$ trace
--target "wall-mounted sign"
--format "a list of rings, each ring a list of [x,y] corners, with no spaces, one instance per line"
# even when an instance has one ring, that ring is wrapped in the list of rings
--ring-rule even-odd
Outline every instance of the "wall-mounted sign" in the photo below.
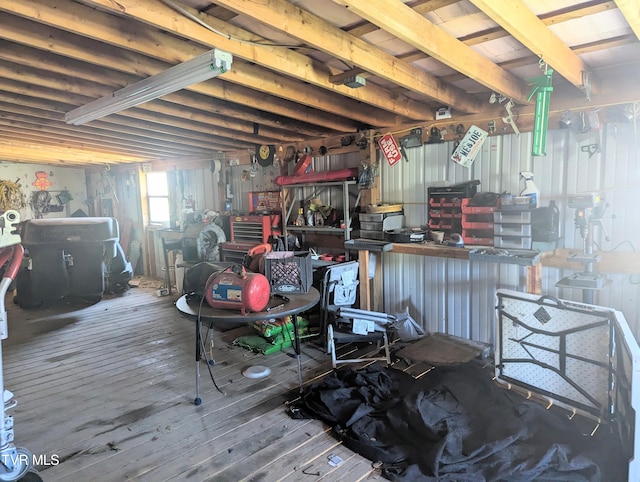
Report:
[[[391,134],[386,134],[379,139],[378,144],[383,154],[388,162],[389,166],[392,166],[398,162],[402,159],[402,153],[397,144],[395,140]]]
[[[44,191],[54,184],[48,178],[48,173],[44,171],[38,171],[34,174],[36,175],[36,179],[34,182],[30,183],[39,190]]]
[[[487,132],[472,124],[469,129],[452,154],[451,159],[462,166],[469,168],[474,161],[481,147],[488,135]]]

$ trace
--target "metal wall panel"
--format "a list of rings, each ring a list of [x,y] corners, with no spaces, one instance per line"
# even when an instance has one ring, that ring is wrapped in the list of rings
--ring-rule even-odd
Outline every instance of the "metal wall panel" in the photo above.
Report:
[[[532,133],[508,134],[488,138],[471,168],[466,169],[449,160],[454,143],[429,144],[407,150],[408,160],[389,167],[381,157],[382,200],[405,203],[405,226],[420,226],[427,222],[427,188],[445,181],[454,184],[475,179],[481,180],[481,191],[520,193],[524,186],[518,175],[522,171],[532,170],[541,193],[540,205],[545,206],[553,199],[560,209],[561,246],[581,250],[584,242],[574,224],[575,210],[567,207],[567,200],[570,195],[587,192],[600,192],[610,205],[602,222],[608,236],[598,227],[594,226],[594,239],[600,250],[636,251],[636,240],[640,240],[640,218],[637,213],[637,196],[640,191],[639,135],[632,124],[607,124],[600,130],[583,133],[572,130],[553,129],[548,132],[547,156],[531,157]],[[384,253],[383,260],[385,309],[389,312],[399,311],[408,306],[412,315],[428,331],[439,331],[490,343],[494,343],[494,294],[496,289],[505,288],[525,291],[526,268],[516,266]],[[640,338],[640,274],[607,274],[609,281],[594,297],[594,303],[618,309],[624,313],[636,337]],[[543,267],[542,293],[570,300],[582,301],[582,290],[555,288],[556,282],[574,271]]]

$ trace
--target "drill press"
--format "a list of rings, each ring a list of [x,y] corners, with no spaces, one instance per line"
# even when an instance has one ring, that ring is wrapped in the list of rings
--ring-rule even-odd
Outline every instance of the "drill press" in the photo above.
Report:
[[[600,260],[600,256],[594,253],[593,229],[594,225],[599,225],[608,241],[608,236],[602,224],[602,220],[606,206],[603,199],[599,194],[589,193],[571,196],[568,200],[568,207],[575,209],[574,224],[578,228],[583,241],[583,253],[568,256],[568,261],[582,263],[584,267],[583,271],[564,278],[556,283],[556,287],[583,289],[583,302],[593,304],[594,291],[602,288],[605,280],[604,276],[596,271],[595,266]]]

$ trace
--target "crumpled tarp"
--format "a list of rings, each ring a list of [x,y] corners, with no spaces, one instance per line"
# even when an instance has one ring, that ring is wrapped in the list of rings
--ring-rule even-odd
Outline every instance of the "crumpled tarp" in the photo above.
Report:
[[[624,459],[618,438],[602,425],[593,436],[587,436],[597,424],[579,417],[569,420],[565,411],[547,410],[539,404],[498,386],[492,379],[492,373],[471,362],[462,365],[436,368],[418,380],[397,369],[372,365],[360,371],[345,367],[330,374],[321,381],[305,389],[296,413],[326,421],[347,447],[373,461],[383,461],[383,475],[390,480],[409,482],[432,481],[505,481],[514,482],[537,481],[626,481],[628,461]]]

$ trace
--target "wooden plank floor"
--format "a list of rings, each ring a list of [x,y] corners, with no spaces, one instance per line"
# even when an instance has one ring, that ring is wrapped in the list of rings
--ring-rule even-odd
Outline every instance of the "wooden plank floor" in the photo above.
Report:
[[[194,323],[176,312],[173,297],[157,297],[153,283],[144,283],[120,296],[107,296],[97,304],[73,303],[24,311],[7,299],[9,338],[3,342],[3,363],[6,388],[14,392],[19,405],[10,412],[14,416],[16,446],[28,448],[42,463],[37,467],[44,481],[111,481],[134,480],[247,481],[312,480],[335,481],[383,480],[373,471],[371,462],[348,450],[329,434],[329,427],[316,420],[292,420],[286,413],[287,402],[294,400],[297,393],[297,364],[291,350],[263,357],[232,345],[233,338],[251,331],[247,326],[215,334],[211,352],[216,361],[212,374],[224,394],[215,390],[204,362],[200,362],[202,406],[194,406],[195,386]],[[330,357],[312,343],[304,343],[302,360],[305,384],[330,371]],[[262,381],[243,378],[240,370],[254,364],[269,366],[273,373]],[[330,454],[339,456],[345,461],[336,468],[328,464]]]

